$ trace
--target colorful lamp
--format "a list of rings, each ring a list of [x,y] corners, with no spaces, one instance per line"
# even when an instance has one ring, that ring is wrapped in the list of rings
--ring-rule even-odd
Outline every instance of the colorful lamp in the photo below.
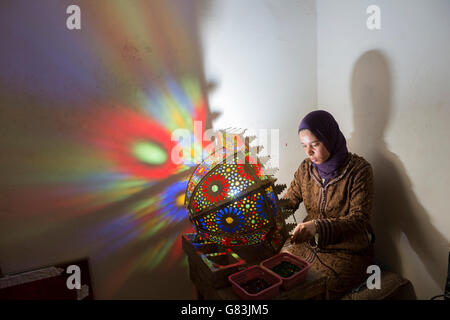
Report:
[[[245,146],[237,150],[227,147],[217,150],[196,167],[188,182],[185,197],[185,204],[189,217],[195,228],[199,237],[227,247],[247,246],[256,245],[263,243],[274,252],[278,252],[281,248],[295,224],[286,224],[285,219],[294,212],[283,208],[283,200],[279,201],[278,196],[286,186],[282,185],[275,185],[276,179],[263,173],[263,166],[260,159],[252,158],[248,152],[249,148]],[[236,159],[242,159],[242,163]]]

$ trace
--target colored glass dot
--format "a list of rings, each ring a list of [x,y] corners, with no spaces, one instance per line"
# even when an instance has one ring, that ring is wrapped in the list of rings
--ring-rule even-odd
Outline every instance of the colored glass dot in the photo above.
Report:
[[[233,218],[232,217],[228,217],[227,216],[226,221],[228,224],[232,224],[233,222]]]
[[[211,189],[213,192],[217,192],[219,188],[217,185],[213,185],[211,188]]]

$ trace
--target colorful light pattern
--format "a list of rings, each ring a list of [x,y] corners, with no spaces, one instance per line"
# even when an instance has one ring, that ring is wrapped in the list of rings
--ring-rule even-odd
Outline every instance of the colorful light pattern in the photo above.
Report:
[[[3,49],[1,53],[2,115],[0,122],[2,147],[0,193],[3,224],[11,227],[12,232],[3,232],[2,242],[5,247],[16,245],[28,247],[35,242],[54,260],[88,255],[95,270],[108,270],[108,274],[93,274],[97,279],[97,298],[112,298],[136,274],[155,272],[160,275],[185,265],[178,236],[193,229],[186,218],[184,203],[187,178],[194,168],[187,158],[180,165],[171,161],[171,152],[178,142],[171,140],[174,129],[186,129],[191,135],[190,143],[182,146],[202,153],[208,143],[193,130],[194,121],[199,121],[204,132],[210,122],[207,97],[196,24],[195,3],[189,0],[159,1],[108,1],[107,6],[103,2],[77,1],[82,8],[82,32],[68,31],[64,24],[66,3],[57,1],[34,2],[17,0],[0,11]],[[4,258],[19,269],[48,264],[40,256],[11,254]]]

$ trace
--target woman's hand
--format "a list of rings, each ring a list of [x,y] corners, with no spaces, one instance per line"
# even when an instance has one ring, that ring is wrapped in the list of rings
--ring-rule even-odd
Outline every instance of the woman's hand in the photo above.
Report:
[[[306,242],[310,240],[315,236],[316,232],[316,226],[314,220],[298,224],[294,230],[293,234],[290,240],[292,244],[293,243],[297,243]]]

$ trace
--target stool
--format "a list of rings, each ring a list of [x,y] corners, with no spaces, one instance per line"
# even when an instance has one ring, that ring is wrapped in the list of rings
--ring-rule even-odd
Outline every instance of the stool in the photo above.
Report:
[[[381,285],[380,289],[368,289],[365,282],[360,285],[358,290],[355,290],[343,296],[342,300],[417,300],[412,283],[408,280],[403,278],[399,275],[391,271],[381,270]]]

